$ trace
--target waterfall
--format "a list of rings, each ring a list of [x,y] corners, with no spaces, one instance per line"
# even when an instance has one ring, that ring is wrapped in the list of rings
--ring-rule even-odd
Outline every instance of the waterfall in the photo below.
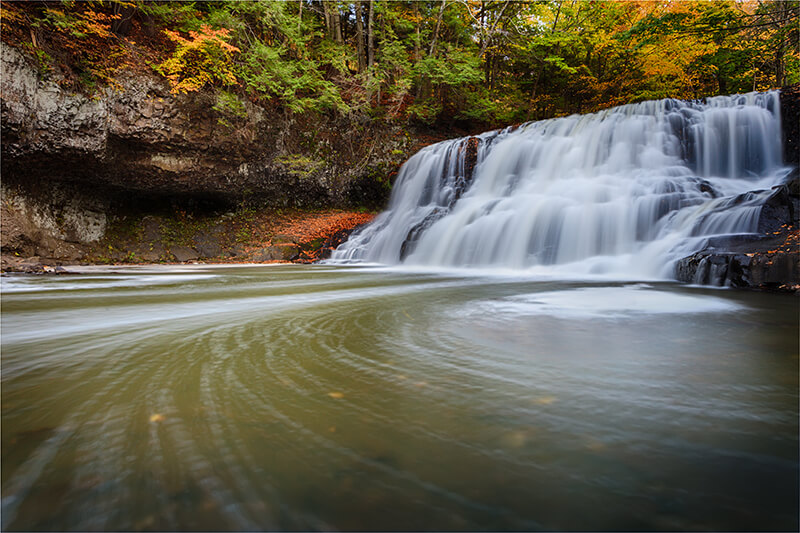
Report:
[[[755,233],[763,201],[789,171],[782,165],[779,96],[778,91],[709,98],[701,103],[668,99],[627,105],[592,114],[547,120],[427,146],[409,159],[399,171],[388,209],[334,252],[332,260],[434,266],[524,269],[539,268],[595,274],[641,275],[671,278],[675,261],[704,247],[711,236]]]

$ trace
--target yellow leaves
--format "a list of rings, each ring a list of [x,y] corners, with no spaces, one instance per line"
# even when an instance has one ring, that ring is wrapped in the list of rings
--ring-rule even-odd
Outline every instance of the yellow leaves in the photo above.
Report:
[[[690,81],[692,74],[689,70],[690,65],[701,57],[715,53],[718,47],[711,40],[707,40],[702,36],[698,37],[681,35],[682,36],[665,36],[656,43],[647,45],[642,48],[643,52],[642,56],[644,73],[648,76],[667,76],[676,78],[684,82]]]
[[[172,86],[171,91],[174,94],[196,91],[220,81],[223,85],[231,85],[237,82],[233,69],[233,54],[241,50],[225,41],[230,36],[227,29],[214,30],[208,25],[203,25],[199,31],[189,31],[189,40],[177,32],[166,29],[163,30],[164,35],[176,44],[177,48],[173,56],[154,68],[167,78]]]
[[[159,423],[163,422],[166,418],[162,415],[157,413],[152,415],[151,415],[149,419],[150,423]]]
[[[329,391],[328,396],[334,399],[340,399],[344,398],[344,394],[343,393],[334,391],[335,392],[330,392]]]

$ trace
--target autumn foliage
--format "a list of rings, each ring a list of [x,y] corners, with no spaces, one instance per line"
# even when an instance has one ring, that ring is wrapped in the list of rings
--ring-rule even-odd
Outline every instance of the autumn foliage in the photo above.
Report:
[[[2,2],[2,38],[31,49],[44,71],[68,64],[84,84],[113,83],[115,65],[130,66],[138,56],[168,80],[174,93],[187,93],[215,87],[239,98],[284,109],[288,114],[331,113],[346,116],[354,123],[375,120],[405,121],[480,129],[598,109],[631,102],[668,97],[688,99],[766,89],[800,82],[800,0],[773,1],[755,0],[610,0],[513,2],[501,0],[356,0],[348,2],[329,0],[282,1],[252,0],[211,2],[77,1],[53,2]]]
[[[199,90],[205,87],[215,85],[232,85],[238,82],[233,70],[232,59],[234,54],[241,50],[225,41],[229,38],[229,32],[226,28],[215,30],[205,24],[197,31],[188,31],[188,38],[184,37],[178,32],[165,29],[164,33],[176,46],[176,51],[170,58],[156,66],[156,70],[162,74],[169,80],[172,93],[185,93]]]

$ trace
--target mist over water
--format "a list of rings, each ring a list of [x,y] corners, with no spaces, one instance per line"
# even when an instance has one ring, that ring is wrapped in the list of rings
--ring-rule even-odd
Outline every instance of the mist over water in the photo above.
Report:
[[[702,248],[709,236],[755,232],[761,207],[771,186],[781,183],[789,170],[782,166],[779,97],[776,92],[710,98],[704,103],[663,100],[628,105],[593,114],[542,121],[479,136],[475,170],[471,176],[467,161],[470,139],[457,139],[426,147],[410,159],[400,171],[387,211],[334,252],[333,260],[455,267],[549,270],[639,278],[672,278],[674,262]]]

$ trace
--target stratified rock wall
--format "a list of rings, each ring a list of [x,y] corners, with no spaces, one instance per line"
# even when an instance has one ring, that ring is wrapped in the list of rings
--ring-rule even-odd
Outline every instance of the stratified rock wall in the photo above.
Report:
[[[116,87],[106,87],[93,96],[71,92],[59,85],[58,79],[43,79],[29,56],[5,43],[0,43],[2,136],[2,174],[7,184],[40,181],[42,186],[55,182],[74,182],[95,187],[98,193],[104,189],[174,197],[191,196],[236,202],[245,198],[257,198],[260,205],[311,207],[348,205],[352,184],[373,172],[377,165],[392,166],[401,163],[411,142],[388,127],[378,131],[338,124],[333,116],[313,124],[302,124],[292,116],[263,108],[241,99],[245,111],[234,116],[214,108],[216,97],[212,90],[173,96],[165,80],[150,72],[119,73]],[[371,144],[356,138],[361,130],[370,137]]]
[[[207,93],[176,97],[170,94],[165,83],[152,75],[128,75],[120,77],[118,88],[105,88],[95,97],[69,92],[53,80],[43,80],[25,55],[2,42],[0,50],[2,65],[2,169],[4,179],[13,182],[38,176],[45,182],[77,181],[101,187],[177,195],[219,195],[236,198],[253,191],[275,195],[308,191],[307,197],[293,199],[299,204],[327,199],[325,184],[319,179],[310,180],[300,189],[292,179],[269,166],[270,156],[274,156],[281,132],[270,124],[261,109],[246,102],[247,118],[238,120],[234,126],[224,125],[213,107],[213,98]]]

